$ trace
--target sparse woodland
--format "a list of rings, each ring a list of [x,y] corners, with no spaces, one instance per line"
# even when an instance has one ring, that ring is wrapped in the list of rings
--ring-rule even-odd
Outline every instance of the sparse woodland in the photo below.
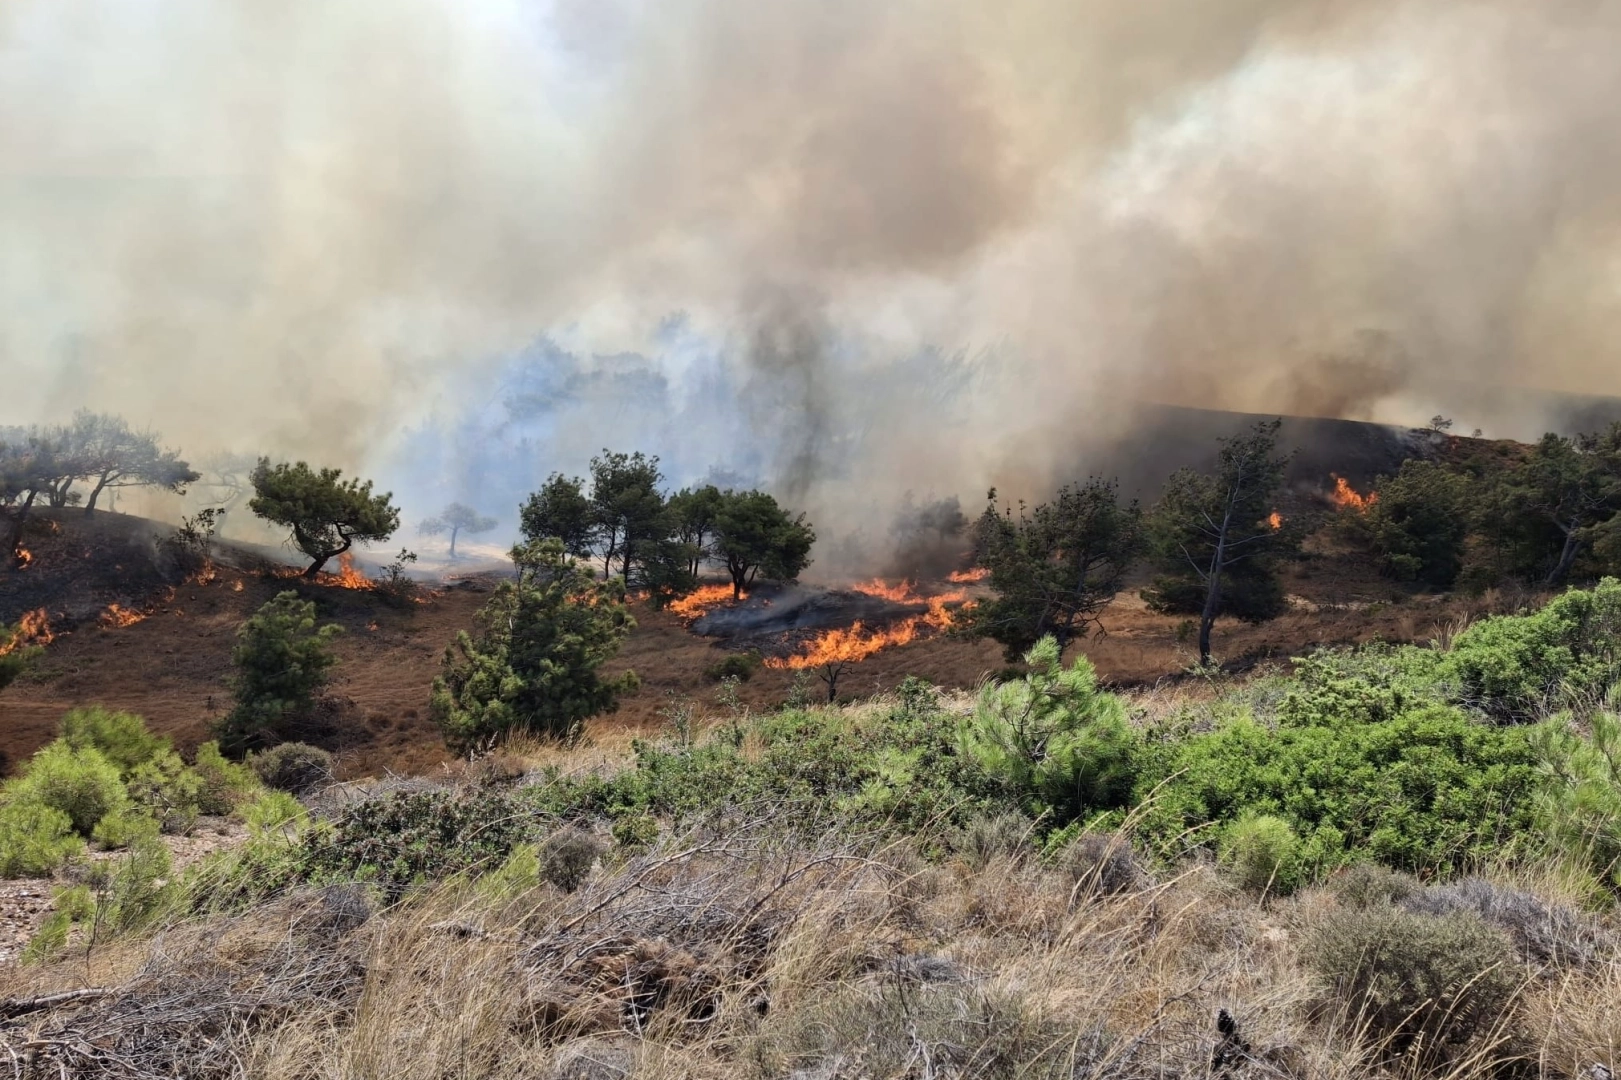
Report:
[[[605,454],[600,489],[556,476],[526,507],[516,575],[444,658],[433,715],[463,757],[442,774],[335,784],[323,750],[282,740],[316,704],[334,660],[316,609],[288,593],[243,625],[225,741],[184,756],[127,712],[78,710],[0,792],[0,867],[8,876],[55,875],[62,889],[21,963],[0,975],[0,1036],[15,1076],[932,1078],[936,1077],[1610,1077],[1621,1047],[1621,582],[1608,575],[1616,517],[1612,437],[1543,442],[1490,475],[1459,453],[1411,463],[1352,508],[1281,520],[1281,456],[1264,427],[1229,445],[1215,473],[1181,475],[1166,500],[1141,513],[1099,480],[1017,513],[993,503],[969,537],[993,599],[967,629],[1021,647],[1020,663],[964,694],[913,680],[860,703],[750,708],[735,693],[748,664],[721,665],[714,705],[672,701],[664,730],[631,738],[599,718],[634,681],[598,673],[630,631],[625,584],[683,580],[730,559],[789,577],[803,526],[773,504],[712,490],[660,493],[656,459]],[[1318,649],[1236,676],[1209,662],[1158,688],[1118,692],[1063,644],[1084,639],[1139,557],[1161,568],[1151,603],[1259,619],[1307,533],[1347,546],[1411,589],[1522,578],[1581,583],[1509,611],[1451,625],[1429,642]],[[166,840],[233,818],[248,839],[176,870]],[[1458,511],[1483,504],[1519,508],[1489,520]]]

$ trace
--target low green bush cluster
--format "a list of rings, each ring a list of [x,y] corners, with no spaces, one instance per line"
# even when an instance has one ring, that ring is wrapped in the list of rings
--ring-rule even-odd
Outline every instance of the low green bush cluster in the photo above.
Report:
[[[1376,650],[1369,654],[1324,654],[1299,662],[1280,696],[1267,702],[1265,685],[1207,732],[1167,732],[1149,741],[1137,787],[1139,829],[1153,852],[1168,860],[1222,839],[1239,821],[1256,816],[1275,818],[1298,836],[1297,871],[1302,881],[1362,857],[1408,870],[1451,870],[1502,854],[1529,833],[1541,775],[1530,729],[1486,725],[1439,699],[1441,687],[1424,687],[1422,662],[1407,654]]]
[[[1456,681],[1460,700],[1503,722],[1528,722],[1567,707],[1587,712],[1601,704],[1608,689],[1621,678],[1621,581],[1607,577],[1591,590],[1569,590],[1532,615],[1503,616],[1482,620],[1458,635],[1444,665],[1444,673]]]
[[[245,768],[226,762],[212,743],[200,748],[194,765],[186,765],[167,740],[148,731],[143,720],[134,714],[93,707],[72,710],[61,719],[58,738],[40,750],[0,792],[0,877],[46,876],[83,854],[87,840],[109,849],[132,848],[161,832],[188,832],[200,814],[225,814],[234,809],[257,785]]]

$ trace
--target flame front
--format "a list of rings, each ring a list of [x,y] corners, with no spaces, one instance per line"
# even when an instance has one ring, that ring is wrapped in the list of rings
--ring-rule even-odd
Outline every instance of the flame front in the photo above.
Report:
[[[1360,513],[1365,512],[1379,500],[1376,492],[1370,492],[1364,496],[1355,491],[1345,479],[1335,474],[1331,474],[1335,482],[1335,489],[1331,497],[1335,506],[1340,509],[1349,509]]]
[[[1273,511],[1267,519],[1268,526],[1274,531],[1281,530],[1284,522],[1283,516],[1277,511]]]
[[[5,655],[27,647],[48,645],[55,637],[50,628],[46,611],[42,608],[25,613],[20,619],[11,640],[0,645],[0,655]]]
[[[981,567],[962,571],[956,571],[948,575],[948,581],[957,584],[966,584],[975,583],[985,580],[990,574],[989,570]]]
[[[15,565],[18,570],[26,569],[32,562],[34,557],[28,549],[19,547],[15,553]]]
[[[145,614],[121,607],[118,603],[112,603],[101,615],[99,621],[102,626],[109,629],[123,628],[132,625],[145,619]]]
[[[847,628],[831,630],[812,640],[807,651],[792,656],[767,658],[764,666],[780,670],[802,670],[831,665],[858,663],[887,648],[907,645],[914,641],[924,629],[946,630],[953,624],[955,617],[944,605],[962,599],[961,592],[929,599],[929,612],[899,622],[885,629],[869,632],[860,621]]]
[[[904,580],[897,585],[892,586],[877,577],[868,582],[855,584],[850,587],[852,591],[898,603],[918,603],[923,601],[916,593],[912,582]]]
[[[733,600],[733,589],[731,585],[714,584],[703,586],[670,604],[668,610],[687,622],[693,621],[715,608],[730,604]],[[748,599],[748,594],[745,590],[738,599],[743,600]]]

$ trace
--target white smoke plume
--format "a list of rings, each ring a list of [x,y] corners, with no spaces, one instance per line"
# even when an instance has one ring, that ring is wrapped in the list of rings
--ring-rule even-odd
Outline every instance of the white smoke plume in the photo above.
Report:
[[[1589,0],[1026,0],[480,0],[149,0],[7,0],[0,26],[0,423],[57,418],[84,404],[152,425],[196,456],[226,445],[364,469],[409,498],[408,518],[465,493],[508,504],[556,467],[575,471],[601,446],[661,452],[678,482],[718,473],[770,485],[824,524],[820,560],[901,494],[962,496],[970,510],[987,484],[1030,487],[1081,475],[1141,400],[1418,423],[1436,411],[1504,435],[1533,435],[1552,420],[1540,392],[1621,395],[1621,153],[1612,104],[1621,99],[1621,7]]]

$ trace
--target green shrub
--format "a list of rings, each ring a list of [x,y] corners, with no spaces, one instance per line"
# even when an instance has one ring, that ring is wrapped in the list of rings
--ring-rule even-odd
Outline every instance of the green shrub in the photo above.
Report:
[[[290,794],[282,791],[262,791],[255,797],[243,804],[240,809],[241,815],[251,834],[259,835],[274,831],[284,830],[291,826],[295,827],[306,818],[307,813],[302,804]]]
[[[1315,876],[1361,857],[1411,871],[1456,869],[1498,856],[1528,834],[1539,778],[1529,730],[1476,723],[1457,709],[1435,703],[1409,650],[1372,657],[1315,657],[1285,686],[1272,724],[1258,719],[1251,704],[1218,718],[1216,730],[1154,739],[1146,746],[1138,789],[1140,833],[1157,855],[1173,861],[1194,847],[1219,839],[1224,827],[1250,814],[1283,819],[1301,839],[1301,872]]]
[[[301,837],[295,873],[306,880],[364,880],[376,883],[387,900],[399,899],[410,886],[468,871],[492,869],[504,863],[518,844],[535,839],[538,815],[527,813],[512,791],[487,788],[460,795],[442,791],[403,793],[366,801],[345,808],[328,827],[308,828]]]
[[[13,799],[32,800],[65,813],[76,832],[88,838],[105,815],[122,811],[130,800],[117,767],[94,748],[75,749],[59,739],[39,751],[28,764],[22,777],[8,785],[8,796]]]
[[[177,754],[169,749],[137,767],[126,781],[131,799],[146,813],[158,821],[163,832],[177,834],[189,833],[198,818],[203,782],[197,772],[187,767]]]
[[[1621,715],[1608,710],[1593,715],[1590,736],[1582,737],[1565,716],[1543,726],[1537,733],[1536,745],[1549,777],[1537,809],[1538,823],[1554,849],[1599,878],[1621,888]]]
[[[1220,861],[1230,872],[1241,887],[1254,891],[1287,895],[1295,890],[1301,879],[1301,846],[1299,838],[1287,822],[1269,815],[1255,815],[1241,818],[1227,827],[1222,836],[1219,851]]]
[[[746,682],[762,667],[762,657],[756,652],[734,652],[704,669],[703,674],[709,681],[718,683],[729,677]]]
[[[1377,906],[1358,911],[1340,911],[1310,933],[1303,955],[1352,1024],[1363,1023],[1372,1042],[1391,1057],[1415,1051],[1423,1055],[1422,1065],[1431,1066],[1447,1061],[1473,1041],[1499,1031],[1511,1008],[1523,976],[1508,938],[1473,914],[1459,913],[1438,917],[1413,913],[1398,907]]]
[[[1621,677],[1621,581],[1608,577],[1591,590],[1570,590],[1531,615],[1490,617],[1459,633],[1446,659],[1445,673],[1457,682],[1462,701],[1504,721],[1529,721],[1565,706],[1587,711],[1600,704],[1607,689]]]
[[[619,814],[613,821],[611,828],[611,835],[616,845],[627,851],[640,851],[651,847],[657,840],[660,834],[660,829],[657,820],[649,814],[632,812]]]
[[[217,742],[211,741],[199,745],[192,767],[198,781],[197,805],[200,813],[215,816],[231,815],[243,801],[258,790],[259,785],[251,769],[244,765],[230,761],[223,755]]]
[[[50,959],[66,945],[70,934],[76,924],[93,916],[95,911],[95,901],[88,886],[78,885],[58,891],[53,900],[53,909],[30,940],[21,957],[25,963],[38,963]]]
[[[119,768],[121,774],[127,777],[139,767],[171,749],[170,740],[147,731],[144,719],[135,714],[93,706],[74,709],[65,714],[59,724],[59,738],[75,749],[94,749]]]
[[[633,672],[606,678],[600,668],[614,656],[635,624],[624,603],[624,583],[619,580],[597,581],[591,571],[567,558],[555,539],[514,550],[518,581],[501,585],[477,616],[481,628],[476,636],[461,632],[445,652],[441,675],[434,680],[429,709],[450,748],[464,752],[517,730],[564,740],[576,739],[586,719],[616,709],[619,697],[637,686]]]
[[[282,743],[254,756],[247,762],[258,777],[266,786],[297,795],[304,795],[332,781],[332,757],[327,751],[299,742]]]
[[[119,858],[93,865],[87,882],[95,907],[87,919],[97,936],[112,936],[139,931],[152,925],[179,898],[179,890],[172,880],[172,864],[167,846],[159,839],[155,826],[131,834],[127,849]]]
[[[1135,779],[1137,742],[1119,697],[1098,689],[1094,670],[1086,657],[1078,657],[1069,669],[1063,669],[1056,639],[1045,637],[1024,657],[1029,672],[1019,681],[987,684],[981,691],[974,714],[961,725],[962,753],[1035,815],[1049,815],[1052,824],[1061,825],[1092,812],[1117,808],[1126,804]]]
[[[92,839],[103,848],[110,851],[128,848],[142,839],[158,836],[161,830],[158,821],[135,805],[130,804],[117,811],[106,815],[99,820],[92,834]]]
[[[337,662],[330,641],[342,630],[334,625],[316,627],[316,606],[290,591],[278,595],[242,624],[232,656],[236,671],[231,684],[237,704],[218,726],[219,741],[223,750],[237,758],[247,751],[273,743],[290,722],[300,719],[312,709],[317,692],[326,684],[330,668]]]
[[[591,832],[570,826],[555,833],[541,844],[538,852],[540,877],[566,892],[573,892],[583,883],[596,861],[607,849]]]
[[[85,848],[84,839],[75,832],[70,818],[62,811],[32,799],[7,798],[0,806],[0,878],[48,877],[66,863],[79,857]]]

